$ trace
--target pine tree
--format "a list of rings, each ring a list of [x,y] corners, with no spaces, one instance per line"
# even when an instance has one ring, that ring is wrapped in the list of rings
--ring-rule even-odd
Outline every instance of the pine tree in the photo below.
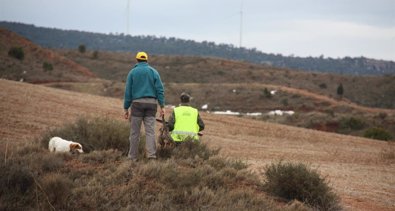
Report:
[[[344,91],[344,89],[342,84],[341,82],[337,89],[337,95],[341,98],[342,98]]]

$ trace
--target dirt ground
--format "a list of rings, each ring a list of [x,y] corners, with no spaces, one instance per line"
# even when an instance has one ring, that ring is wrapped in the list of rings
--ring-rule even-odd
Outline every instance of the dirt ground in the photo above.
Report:
[[[202,140],[211,147],[219,147],[223,155],[246,161],[250,166],[251,170],[261,175],[266,165],[274,161],[284,161],[301,162],[309,164],[327,178],[337,194],[341,197],[343,207],[347,210],[395,210],[395,160],[385,157],[386,152],[394,152],[395,146],[386,142],[293,127],[240,118],[201,113],[206,125]],[[4,80],[0,80],[0,146],[3,150],[15,147],[20,143],[28,141],[33,141],[49,128],[56,127],[72,121],[81,116],[105,116],[122,119],[122,100],[55,89],[42,86]]]

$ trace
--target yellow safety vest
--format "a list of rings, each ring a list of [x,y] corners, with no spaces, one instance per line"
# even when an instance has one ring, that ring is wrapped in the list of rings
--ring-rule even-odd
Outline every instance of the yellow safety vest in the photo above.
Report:
[[[187,139],[199,140],[198,135],[199,130],[199,126],[197,122],[198,114],[198,110],[189,106],[179,106],[174,109],[175,121],[174,129],[171,133],[171,137],[172,137],[174,141],[179,142],[185,141]]]

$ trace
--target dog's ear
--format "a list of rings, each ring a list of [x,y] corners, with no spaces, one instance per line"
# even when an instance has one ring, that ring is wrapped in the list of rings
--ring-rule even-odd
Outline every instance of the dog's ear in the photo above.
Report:
[[[72,151],[79,148],[76,148],[79,146],[77,144],[73,144],[73,143],[69,145],[70,151]]]
[[[78,144],[76,144],[76,148],[74,149],[82,149],[82,145]]]

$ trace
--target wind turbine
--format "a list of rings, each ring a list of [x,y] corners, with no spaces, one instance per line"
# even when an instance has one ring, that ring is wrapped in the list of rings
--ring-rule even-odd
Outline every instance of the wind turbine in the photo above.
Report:
[[[126,11],[127,9],[126,18],[126,34],[129,35],[129,29],[130,13],[130,0],[127,0],[127,6]]]
[[[242,39],[243,23],[243,0],[241,0],[240,11],[240,24],[239,39],[239,48],[243,47],[242,46]]]

